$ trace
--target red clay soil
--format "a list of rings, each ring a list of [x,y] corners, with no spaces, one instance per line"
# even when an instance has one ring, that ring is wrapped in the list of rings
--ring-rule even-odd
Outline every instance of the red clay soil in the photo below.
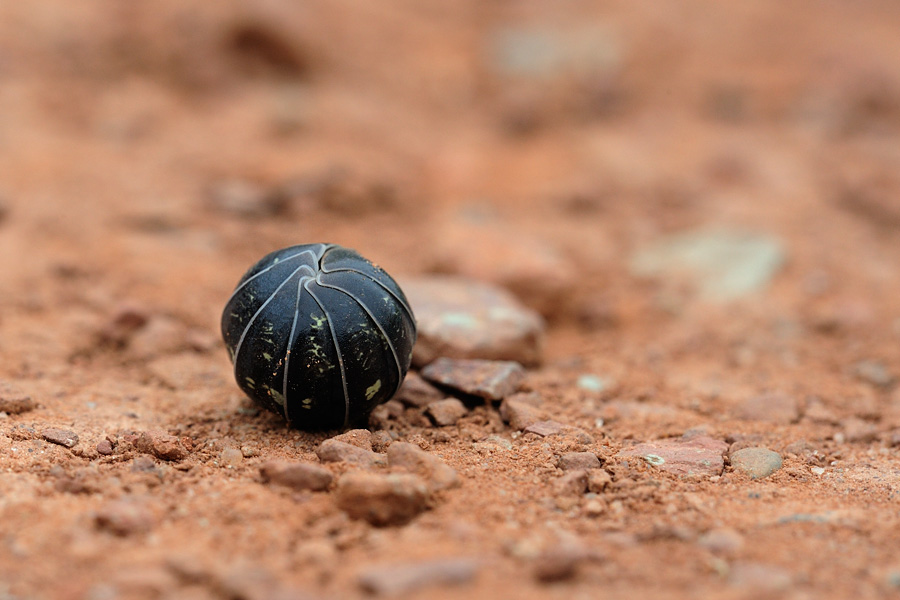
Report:
[[[448,575],[447,564],[397,593],[407,597],[566,598],[879,598],[900,590],[900,390],[900,174],[900,6],[893,2],[510,2],[456,1],[77,2],[0,2],[0,376],[7,404],[0,416],[0,598],[355,598],[372,594],[371,574],[432,559],[474,560],[475,574]],[[262,482],[260,466],[272,460],[318,463],[315,448],[329,435],[289,431],[276,416],[258,412],[236,387],[217,327],[221,309],[242,272],[263,254],[285,245],[328,241],[354,248],[399,277],[449,271],[504,285],[548,318],[543,361],[524,381],[553,420],[578,429],[547,437],[515,431],[501,420],[496,404],[477,404],[454,425],[435,428],[417,407],[395,410],[376,424],[455,468],[461,484],[432,496],[428,509],[405,525],[374,527],[339,510],[334,491],[297,492]],[[634,252],[671,233],[727,226],[772,235],[783,244],[786,261],[765,288],[726,303],[710,303],[688,285],[634,276],[628,262]],[[782,468],[754,481],[726,461],[721,473],[685,477],[617,454],[639,443],[681,438],[687,432],[739,447],[762,446],[782,455]],[[588,493],[575,489],[557,461],[568,452],[593,452],[603,464]],[[174,437],[156,458],[139,435],[160,430]],[[328,463],[335,477],[352,467]]]

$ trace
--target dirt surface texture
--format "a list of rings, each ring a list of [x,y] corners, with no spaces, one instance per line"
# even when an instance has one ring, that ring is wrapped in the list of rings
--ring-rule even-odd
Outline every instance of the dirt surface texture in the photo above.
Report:
[[[900,596],[900,73],[900,4],[885,0],[850,2],[365,1],[77,2],[0,2],[0,600],[423,598],[879,598]],[[322,242],[353,248],[391,273],[408,292],[420,329],[411,372],[399,395],[375,409],[365,429],[311,433],[292,429],[239,392],[219,330],[221,310],[241,275],[264,254],[289,245]]]

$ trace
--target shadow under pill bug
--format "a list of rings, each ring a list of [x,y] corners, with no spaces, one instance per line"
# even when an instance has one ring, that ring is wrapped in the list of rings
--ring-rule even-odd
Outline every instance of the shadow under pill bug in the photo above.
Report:
[[[394,396],[409,368],[417,332],[414,315],[399,285],[383,270],[352,250],[331,244],[307,244],[285,248],[266,255],[245,273],[225,306],[220,327],[234,367],[235,379],[242,390],[258,404],[285,417],[291,426],[307,430],[340,429],[365,424],[373,408]]]

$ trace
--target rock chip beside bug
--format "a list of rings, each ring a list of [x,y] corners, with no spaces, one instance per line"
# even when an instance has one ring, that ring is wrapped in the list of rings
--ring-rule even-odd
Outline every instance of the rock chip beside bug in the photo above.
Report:
[[[468,410],[464,404],[459,400],[455,398],[449,398],[433,402],[426,407],[425,412],[437,426],[450,426],[456,424],[458,420],[467,414]]]
[[[468,395],[475,396],[488,400],[500,400],[514,393],[525,377],[525,371],[521,364],[511,361],[494,361],[475,359],[461,359],[441,358],[428,365],[422,372],[423,377],[432,382],[458,391]]]
[[[422,367],[441,357],[515,361],[527,366],[535,366],[541,362],[545,324],[539,314],[521,304],[517,299],[504,289],[464,278],[444,276],[430,276],[402,280],[403,288],[417,317],[418,339],[413,351],[413,364]]]
[[[546,421],[547,417],[546,413],[537,406],[541,398],[536,393],[521,393],[512,395],[504,399],[500,406],[500,416],[512,429],[519,430],[526,430],[539,424]]]
[[[326,463],[331,462],[344,462],[368,468],[388,464],[385,456],[355,445],[332,438],[322,442],[316,451],[319,460]]]
[[[459,478],[455,470],[436,456],[423,450],[414,444],[403,442],[395,442],[387,449],[387,456],[391,467],[403,469],[423,477],[432,491],[439,491],[459,486]]]
[[[399,401],[406,405],[416,407],[427,407],[430,403],[445,399],[445,394],[433,385],[426,381],[417,372],[409,372],[394,399]]]

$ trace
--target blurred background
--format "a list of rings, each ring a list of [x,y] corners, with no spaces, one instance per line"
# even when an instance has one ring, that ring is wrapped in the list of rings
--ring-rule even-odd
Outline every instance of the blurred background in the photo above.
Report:
[[[627,598],[639,582],[656,595],[724,582],[724,563],[686,539],[724,523],[747,534],[745,558],[778,562],[813,590],[851,596],[860,577],[879,587],[888,566],[896,590],[896,448],[900,443],[900,244],[900,3],[890,0],[612,2],[608,1],[410,0],[0,1],[0,379],[18,382],[38,402],[36,412],[0,416],[0,515],[5,527],[0,568],[24,598],[43,588],[61,592],[46,597],[110,598],[72,592],[116,576],[179,597],[171,572],[193,575],[169,550],[210,558],[224,571],[241,561],[281,579],[329,584],[340,593],[356,564],[440,552],[491,554],[493,589],[545,597],[522,572],[514,552],[533,535],[577,532],[593,548],[613,548],[586,582],[617,585]],[[704,431],[725,441],[797,450],[750,511],[745,488],[653,480],[657,472],[616,470],[616,477],[650,492],[621,492],[602,518],[583,517],[577,502],[555,503],[556,457],[569,443],[514,438],[489,406],[474,409],[452,436],[437,430],[414,406],[390,426],[440,454],[469,481],[416,527],[376,533],[348,522],[325,495],[303,502],[258,485],[258,462],[275,458],[314,460],[317,443],[254,411],[235,387],[218,331],[221,308],[243,272],[276,247],[329,241],[354,248],[400,279],[447,272],[502,286],[547,319],[543,367],[527,376],[553,418],[591,430],[604,462],[626,444]],[[97,447],[155,427],[195,441],[186,469],[99,456]],[[120,539],[97,531],[93,515],[102,499],[148,497],[162,517],[152,533]],[[83,441],[73,451],[42,441],[38,432],[48,425],[76,431]],[[824,502],[863,515],[841,530],[830,514],[808,517]],[[490,433],[517,440],[518,455],[474,447]],[[796,520],[783,521],[773,498],[798,503]],[[810,479],[809,466],[836,471],[835,479]],[[817,533],[758,525],[802,522]],[[235,465],[220,463],[229,448]]]

